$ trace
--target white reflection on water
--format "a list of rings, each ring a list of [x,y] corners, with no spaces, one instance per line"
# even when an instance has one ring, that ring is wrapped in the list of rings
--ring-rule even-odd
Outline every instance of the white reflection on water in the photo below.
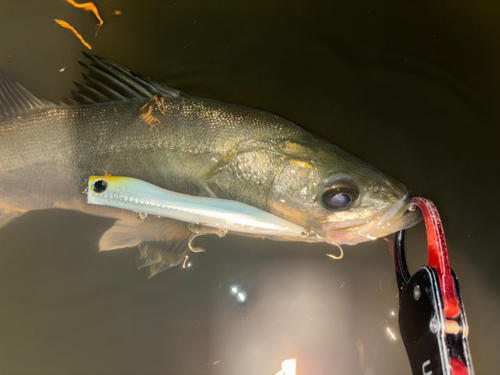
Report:
[[[387,332],[394,341],[398,340],[397,339],[395,335],[391,330],[390,327],[387,327],[386,330]]]
[[[247,299],[248,295],[246,291],[239,285],[234,285],[230,287],[230,294],[235,295],[236,297],[236,301],[242,303],[244,303]]]
[[[283,361],[282,366],[282,370],[277,373],[276,375],[296,375],[296,359],[291,359]]]

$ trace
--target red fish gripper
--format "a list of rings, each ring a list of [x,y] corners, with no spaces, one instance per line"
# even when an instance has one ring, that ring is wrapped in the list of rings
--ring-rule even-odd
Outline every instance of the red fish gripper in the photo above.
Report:
[[[458,279],[450,267],[447,248],[442,223],[436,206],[429,199],[421,197],[414,197],[411,201],[409,211],[420,209],[423,215],[426,227],[428,246],[428,264],[411,276],[408,270],[405,253],[405,230],[397,232],[394,247],[394,260],[400,300],[399,319],[400,331],[409,359],[413,374],[434,375],[474,375],[468,339],[468,325],[463,304],[461,297]]]

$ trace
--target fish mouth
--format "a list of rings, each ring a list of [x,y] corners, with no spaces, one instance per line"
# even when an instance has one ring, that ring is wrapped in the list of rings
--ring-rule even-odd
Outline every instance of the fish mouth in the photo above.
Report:
[[[410,200],[414,196],[411,191],[407,191],[398,201],[385,211],[365,221],[364,223],[343,228],[334,228],[327,232],[327,237],[331,240],[338,244],[342,244],[353,245],[386,236],[395,232],[412,227],[417,224],[422,220],[421,210],[409,211]]]

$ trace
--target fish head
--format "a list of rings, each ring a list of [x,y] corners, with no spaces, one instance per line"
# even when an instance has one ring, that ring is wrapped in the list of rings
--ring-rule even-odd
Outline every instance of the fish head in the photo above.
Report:
[[[422,219],[419,211],[409,211],[408,207],[413,194],[403,184],[366,162],[358,158],[339,147],[326,142],[309,148],[306,158],[304,152],[296,157],[289,155],[285,164],[270,190],[267,205],[270,212],[291,221],[336,243],[352,245],[382,237],[417,224]]]

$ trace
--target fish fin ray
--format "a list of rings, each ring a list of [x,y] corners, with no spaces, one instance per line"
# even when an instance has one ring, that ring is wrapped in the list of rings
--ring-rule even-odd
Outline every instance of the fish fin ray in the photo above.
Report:
[[[191,232],[187,226],[190,224],[171,219],[149,217],[142,221],[129,221],[121,220],[116,222],[102,237],[99,243],[100,251],[113,250],[128,247],[133,247],[138,246],[138,253],[137,260],[138,268],[146,268],[149,278],[167,269],[175,266],[183,262],[189,250],[188,242]]]
[[[136,232],[139,224],[140,226],[140,222],[134,222],[128,221],[120,220],[116,221],[114,225],[104,233],[99,242],[99,251],[104,251],[120,249],[130,247],[134,247],[138,245],[141,241]]]
[[[75,81],[74,83],[77,88],[79,93],[83,94],[90,99],[91,99],[95,102],[100,102],[109,100],[109,98],[105,95],[99,91],[89,86],[90,85],[81,84]]]
[[[39,98],[30,92],[20,84],[12,79],[6,72],[0,69],[0,117],[14,116],[25,110],[36,108],[40,108],[48,105],[52,105],[53,103]]]
[[[137,259],[138,269],[145,268],[149,278],[172,267],[176,266],[182,263],[185,259],[190,250],[188,246],[188,242],[189,236],[182,239],[174,241],[148,241],[142,242],[139,246],[139,253]]]
[[[98,56],[83,52],[85,57],[89,60],[88,64],[79,61],[86,71],[83,75],[85,84],[77,84],[78,91],[74,93],[72,99],[81,104],[89,104],[87,99],[91,99],[94,103],[98,103],[136,99],[141,99],[145,98],[150,99],[157,95],[167,98],[187,97],[187,95],[166,85],[142,76],[127,69],[118,64]]]

